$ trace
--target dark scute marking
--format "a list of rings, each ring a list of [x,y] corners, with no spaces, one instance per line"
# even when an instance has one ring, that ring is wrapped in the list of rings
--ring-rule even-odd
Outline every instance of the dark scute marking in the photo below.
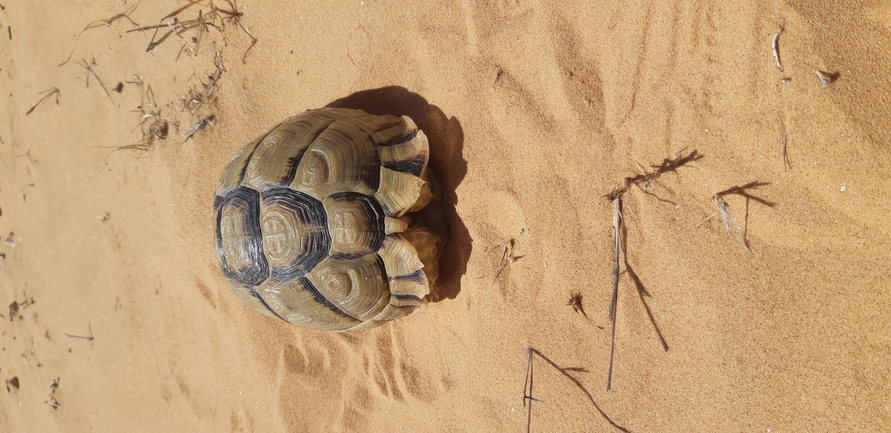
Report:
[[[376,265],[378,268],[382,277],[383,281],[388,282],[389,282],[389,279],[387,275],[386,270],[385,264],[382,258],[378,254],[376,261]]]
[[[255,286],[261,284],[269,275],[269,268],[263,250],[259,218],[260,197],[258,192],[245,186],[241,186],[225,196],[216,217],[216,248],[222,271],[226,277],[248,286]],[[237,203],[245,211],[243,217],[246,225],[242,229],[248,234],[245,238],[244,251],[248,254],[250,263],[255,265],[242,272],[235,271],[230,268],[223,252],[223,242],[221,230],[222,207]]]
[[[296,176],[297,166],[298,168],[299,163],[309,147],[307,146],[299,151],[297,155],[289,159],[289,167],[288,172],[284,179],[280,183],[281,186],[286,186],[291,184]]]
[[[393,146],[403,144],[412,140],[417,136],[418,130],[415,129],[404,134],[400,136],[394,138],[384,143],[379,144],[379,146]]]
[[[254,287],[249,287],[250,295],[256,298],[261,302],[264,307],[277,317],[283,321],[287,322],[288,321],[281,316],[274,310],[270,306],[259,294]]]
[[[363,179],[368,187],[373,191],[377,191],[380,187],[380,179],[381,163],[378,155],[376,151],[374,154],[375,161],[370,166],[366,174]]]
[[[335,253],[330,255],[332,259],[345,260],[353,260],[358,259],[372,253],[366,252],[362,253]]]
[[[422,268],[412,273],[404,275],[391,277],[388,281],[399,280],[408,280],[417,281],[421,282],[426,281],[426,276]]]
[[[290,164],[288,173],[281,183],[282,186],[286,186],[291,184],[296,176],[297,169],[300,162],[307,151],[321,134],[325,132],[330,127],[331,123],[328,123],[324,128],[320,128],[314,135],[312,139],[307,146],[302,149],[299,153],[289,160],[289,164]],[[301,123],[308,123],[312,128],[312,123],[302,119]],[[296,136],[291,139],[300,140],[304,137]]]
[[[412,300],[420,302],[423,302],[423,299],[419,297],[412,295],[402,294],[404,295],[395,295],[394,293],[393,297],[400,300]]]
[[[384,219],[386,214],[378,201],[371,197],[359,193],[351,192],[343,192],[330,195],[330,199],[337,201],[359,201],[363,203],[370,220],[369,223],[369,230],[372,234],[371,242],[369,246],[371,251],[376,252],[380,250],[386,235],[384,224]]]
[[[415,176],[420,176],[424,169],[427,165],[428,161],[427,155],[419,155],[411,159],[399,161],[387,162],[383,163],[382,166],[392,170],[411,174]]]
[[[357,318],[345,312],[335,305],[321,294],[315,286],[305,277],[299,279],[299,281],[304,288],[312,293],[314,300],[328,308],[335,313],[343,317],[357,321],[359,321]]]
[[[284,281],[303,276],[314,268],[327,257],[331,246],[331,237],[328,231],[327,215],[320,201],[304,193],[286,188],[270,188],[263,193],[263,203],[278,202],[294,212],[306,228],[319,228],[306,233],[306,250],[287,267],[277,267],[272,269],[271,276],[279,280]]]
[[[213,208],[216,213],[220,209],[223,202],[224,198],[219,196],[214,196]]]

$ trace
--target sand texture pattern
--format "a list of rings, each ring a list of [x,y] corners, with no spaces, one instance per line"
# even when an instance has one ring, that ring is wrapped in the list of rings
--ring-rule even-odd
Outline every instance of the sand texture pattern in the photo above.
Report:
[[[103,0],[99,1],[5,0],[0,4],[0,384],[0,432],[144,432],[523,432],[659,432],[875,432],[891,430],[891,9],[886,1],[635,1],[618,3],[570,0],[408,1]],[[441,281],[422,312],[372,330],[340,334],[306,331],[262,316],[235,298],[214,256],[213,190],[231,154],[288,116],[326,105],[411,117],[427,135],[450,240],[441,257]],[[614,191],[623,211],[612,390],[606,391],[611,335],[608,313],[613,285],[615,204],[604,197]],[[532,391],[522,392],[530,361],[534,377]]]

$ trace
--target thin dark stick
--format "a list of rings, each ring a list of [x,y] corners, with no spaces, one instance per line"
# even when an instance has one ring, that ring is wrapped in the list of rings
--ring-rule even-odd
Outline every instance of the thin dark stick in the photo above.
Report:
[[[108,89],[104,84],[100,78],[95,72],[92,68],[99,65],[95,62],[95,58],[92,58],[91,62],[87,63],[84,58],[79,64],[86,69],[86,73],[90,74],[98,81],[110,100],[114,103],[114,99],[112,98]],[[87,86],[89,86],[89,75],[87,78]]]
[[[159,29],[166,26],[163,21],[175,16],[194,5],[199,4],[198,0],[190,0],[189,3],[177,9],[163,17],[159,20],[159,24],[155,26],[150,26],[142,27],[128,31],[128,32],[149,30],[154,28],[155,32],[145,52],[149,52],[171,35],[169,33],[165,34],[156,44],[155,40]]]
[[[45,95],[41,99],[30,108],[26,113],[26,115],[30,115],[36,108],[37,106],[46,101],[51,97],[55,96],[55,100],[57,105],[59,104],[60,94],[60,90],[56,87],[54,87],[41,92],[38,94]]]
[[[507,266],[509,263],[507,260],[507,255],[510,243],[505,243],[503,247],[503,253],[501,259],[493,277],[493,281],[497,280],[501,273]]]
[[[613,202],[615,207],[613,216],[614,238],[614,254],[613,287],[608,313],[611,328],[610,341],[610,353],[606,388],[608,392],[611,388],[611,380],[614,361],[617,315],[618,291],[620,274],[621,258],[625,257],[626,268],[629,269],[624,241],[627,233],[624,223],[623,208],[624,194],[630,190],[632,185],[637,187],[646,194],[655,197],[660,201],[674,204],[672,201],[658,197],[650,191],[650,185],[666,173],[676,173],[678,169],[698,160],[704,157],[695,150],[687,152],[683,149],[672,158],[666,158],[659,164],[651,164],[652,172],[645,172],[632,177],[624,178],[621,186],[615,186],[612,191],[604,196],[608,202]],[[632,278],[639,292],[646,291],[635,274]],[[656,328],[663,346],[667,351],[667,345],[650,313],[651,320]]]
[[[613,283],[613,289],[608,312],[608,316],[611,322],[610,353],[606,389],[608,392],[611,388],[611,379],[613,367],[616,327],[616,320],[620,266],[620,253],[622,250],[622,242],[621,227],[624,225],[622,213],[622,198],[618,198],[614,200],[615,206],[613,223],[614,225],[614,260]]]
[[[94,336],[93,336],[91,328],[91,324],[88,324],[89,335],[87,336],[83,336],[68,334],[67,332],[63,332],[67,337],[72,338],[85,339],[89,341],[90,341],[94,340]]]
[[[777,204],[753,195],[748,191],[771,184],[766,182],[755,181],[741,186],[735,186],[719,192],[711,198],[718,211],[701,222],[700,225],[709,219],[716,215],[721,215],[723,224],[726,232],[732,240],[744,249],[751,255],[753,255],[751,248],[747,245],[746,236],[748,224],[744,227],[739,223],[729,210],[729,205],[724,198],[726,195],[737,195],[745,198],[746,202],[747,216],[749,200],[771,207]],[[737,239],[733,234],[731,226],[742,231],[742,240]]]
[[[193,123],[192,127],[186,132],[186,138],[183,144],[189,140],[194,134],[203,129],[209,126],[213,126],[215,119],[215,115],[212,114]]]
[[[242,61],[245,65],[247,57],[259,40],[251,34],[241,23],[241,19],[244,15],[244,13],[238,11],[237,1],[233,0],[226,0],[232,10],[219,9],[215,7],[216,11],[227,16],[227,18],[223,18],[224,23],[230,21],[235,23],[252,41],[248,49],[244,52]]]
[[[527,348],[526,354],[527,360],[527,371],[526,382],[524,388],[524,393],[523,404],[525,408],[527,404],[529,400],[527,420],[527,433],[531,432],[531,401],[541,402],[542,400],[532,397],[533,373],[532,355],[535,349]]]
[[[624,432],[628,432],[629,430],[619,425],[604,412],[594,399],[590,391],[586,388],[582,382],[571,373],[586,373],[587,369],[576,367],[562,367],[557,364],[535,348],[527,348],[527,357],[532,363],[532,356],[536,356],[547,363],[584,393],[586,397],[603,418],[611,425],[618,430]],[[531,395],[531,365],[528,370],[530,379],[529,384],[529,392]],[[524,399],[541,402],[541,400],[530,397]]]
[[[92,22],[86,26],[76,35],[74,44],[68,58],[57,66],[62,66],[68,62],[71,58],[75,49],[80,36],[86,31],[105,25],[117,31],[111,24],[120,19],[125,18],[131,22],[134,26],[139,27],[139,25],[128,16],[136,10],[140,3],[138,1],[133,7],[126,11],[110,18],[97,20]],[[119,36],[120,32],[118,32]]]
[[[791,162],[789,161],[787,153],[787,149],[788,135],[784,135],[784,139],[782,149],[782,153],[784,164],[784,171],[791,170],[792,168]]]
[[[211,27],[222,34],[226,25],[235,25],[245,33],[251,40],[251,44],[245,51],[242,59],[245,64],[247,57],[259,40],[240,22],[245,13],[238,11],[237,3],[233,0],[225,0],[231,9],[218,8],[211,0],[205,5],[199,0],[190,0],[187,4],[162,17],[156,25],[143,26],[129,31],[142,31],[155,30],[145,52],[150,52],[160,45],[171,36],[179,38],[184,44],[176,58],[187,48],[194,56],[198,51],[203,37]],[[178,16],[194,5],[210,8],[206,13],[203,9],[198,11],[198,18],[180,21]],[[194,47],[191,46],[183,36],[187,32],[194,30],[198,35],[191,38]],[[159,32],[165,28],[165,32]]]
[[[523,406],[527,407],[527,400],[529,400],[527,420],[527,433],[531,433],[531,401],[536,400],[531,396],[533,381],[533,373],[532,352],[532,348],[527,348],[526,354],[527,360],[527,373],[524,388]]]
[[[514,255],[513,251],[515,243],[515,239],[511,239],[501,245],[502,249],[502,255],[500,260],[494,271],[493,282],[499,277],[508,266],[526,256],[518,256]],[[494,247],[487,249],[486,252],[491,252],[499,246],[494,246]]]

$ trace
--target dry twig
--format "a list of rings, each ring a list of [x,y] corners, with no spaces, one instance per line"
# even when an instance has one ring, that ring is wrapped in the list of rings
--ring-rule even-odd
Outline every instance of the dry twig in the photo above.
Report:
[[[226,25],[234,25],[241,29],[251,40],[251,44],[242,56],[244,64],[249,53],[258,41],[241,23],[241,18],[245,15],[238,8],[235,0],[226,0],[229,9],[219,7],[211,0],[205,5],[202,0],[189,0],[187,4],[162,17],[157,25],[145,26],[134,29],[128,32],[155,30],[152,38],[145,51],[149,53],[173,35],[183,43],[177,58],[187,49],[193,55],[197,55],[205,35],[209,33],[212,28],[222,35]],[[196,6],[205,7],[209,10],[199,9],[197,18],[180,20],[179,15],[191,7]],[[193,31],[194,35],[187,35]]]
[[[544,402],[532,396],[533,380],[533,369],[534,357],[537,357],[551,367],[565,379],[583,393],[587,399],[606,422],[615,429],[621,432],[629,432],[629,430],[620,425],[609,416],[594,399],[592,394],[576,376],[580,373],[588,373],[587,369],[580,367],[561,367],[538,350],[529,346],[526,351],[527,364],[527,368],[523,399],[524,407],[528,404],[527,421],[527,433],[531,432],[531,411],[532,402]]]
[[[509,241],[486,250],[488,252],[492,252],[500,247],[502,251],[500,260],[494,271],[493,278],[493,283],[509,265],[525,256],[515,256],[513,252],[516,240],[511,238]]]
[[[651,192],[651,184],[667,173],[675,172],[680,168],[703,157],[694,149],[688,153],[680,152],[673,158],[667,158],[657,165],[651,165],[652,172],[645,172],[633,177],[626,177],[621,186],[615,186],[612,191],[603,197],[614,205],[613,216],[613,239],[614,263],[612,279],[612,292],[608,312],[611,327],[609,364],[608,368],[606,390],[610,391],[614,357],[616,326],[616,319],[620,273],[620,265],[623,261],[634,282],[643,301],[643,295],[648,295],[636,275],[631,269],[628,262],[625,242],[626,230],[624,215],[625,195],[630,189],[632,185],[637,187],[643,192],[663,202],[674,203],[669,200],[660,198]],[[663,346],[667,351],[667,344],[656,326]],[[650,320],[656,325],[651,314]]]
[[[784,165],[784,171],[791,170],[792,168],[791,162],[790,162],[788,158],[787,147],[788,139],[788,135],[784,135],[784,138],[782,148],[782,154]]]
[[[67,332],[63,332],[67,337],[71,338],[84,339],[89,341],[93,341],[94,339],[91,328],[91,324],[88,324],[89,334],[90,335],[84,336],[68,334]]]
[[[533,366],[532,357],[534,349],[528,347],[526,353],[527,361],[527,373],[524,387],[523,406],[526,407],[528,401],[527,429],[527,433],[531,432],[531,414],[532,409],[531,405],[532,401],[539,402],[543,401],[532,396],[533,377]]]
[[[127,83],[136,85],[140,90],[141,103],[133,111],[139,114],[139,120],[134,129],[138,128],[142,131],[140,140],[132,144],[121,146],[113,146],[111,151],[106,157],[105,162],[108,166],[108,157],[115,152],[125,150],[147,152],[153,149],[155,144],[159,140],[166,140],[168,136],[171,123],[175,126],[179,125],[175,122],[171,122],[162,116],[161,109],[156,102],[151,86],[145,86],[143,77],[136,76]],[[99,146],[105,148],[110,148],[103,146]]]
[[[183,143],[184,144],[195,134],[199,131],[209,126],[213,126],[215,115],[210,115],[206,117],[194,122],[188,131],[185,132],[186,137]]]
[[[139,5],[138,1],[133,7],[124,12],[107,19],[102,19],[94,21],[83,28],[75,37],[74,45],[67,59],[57,66],[62,66],[68,62],[71,58],[75,49],[80,36],[87,31],[104,25],[114,30],[118,33],[119,37],[122,36],[112,24],[116,21],[122,19],[126,19],[133,25],[138,28],[139,24],[132,20],[130,16],[136,9]]]
[[[114,103],[109,91],[100,78],[92,68],[98,66],[95,60],[94,56],[89,63],[84,59],[80,62],[78,64],[83,67],[86,71],[79,76],[79,77],[87,74],[86,86],[89,87],[89,76],[92,75],[98,81],[110,100]]]
[[[782,64],[780,59],[779,50],[779,46],[778,42],[780,35],[784,32],[784,28],[781,27],[779,31],[774,35],[772,42],[772,52],[776,62],[776,66],[778,70],[782,72],[783,70]]]
[[[39,94],[44,96],[26,112],[26,115],[30,115],[36,108],[37,106],[51,98],[51,97],[55,96],[55,101],[57,105],[59,105],[60,95],[60,91],[56,86],[46,90],[39,93]]]
[[[730,206],[723,197],[730,195],[737,195],[745,198],[746,202],[746,219],[748,219],[748,209],[749,201],[752,200],[770,207],[776,206],[776,204],[750,194],[749,191],[764,186],[770,185],[770,183],[756,181],[740,186],[735,186],[719,192],[714,195],[712,200],[718,210],[698,224],[697,227],[717,215],[721,215],[723,224],[727,233],[732,240],[753,256],[753,253],[746,240],[746,234],[747,228],[740,224],[729,210]],[[734,236],[731,225],[741,232],[741,240]]]
[[[219,89],[219,83],[225,70],[223,59],[222,51],[212,51],[215,69],[213,73],[207,76],[208,82],[200,81],[200,86],[193,86],[188,89],[187,95],[179,99],[178,103],[187,111],[193,115],[206,104],[212,104],[216,103],[216,93]]]

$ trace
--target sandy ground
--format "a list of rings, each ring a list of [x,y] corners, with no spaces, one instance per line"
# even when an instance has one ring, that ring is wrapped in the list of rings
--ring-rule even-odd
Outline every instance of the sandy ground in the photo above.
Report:
[[[443,432],[526,431],[530,415],[523,403],[528,348],[533,348],[532,432],[622,431],[683,432],[891,431],[891,194],[891,5],[881,1],[631,2],[617,7],[606,2],[499,0],[486,2],[342,1],[238,2],[238,17],[224,1],[189,6],[184,0],[95,1],[5,0],[0,8],[0,355],[0,430],[12,432],[147,431]],[[413,117],[429,137],[452,238],[442,257],[443,280],[436,297],[421,313],[370,331],[342,334],[305,331],[265,318],[241,304],[231,293],[212,253],[212,197],[217,177],[233,152],[289,115],[332,104]],[[623,197],[628,262],[620,277],[612,391],[605,390],[610,341],[609,308],[613,262],[613,206],[602,197],[623,181],[694,150],[703,158],[630,188]],[[754,182],[762,186],[723,196],[742,229],[732,233],[752,250],[751,255],[727,234],[712,199],[716,193]],[[585,316],[565,303],[575,291],[581,295]],[[772,53],[772,40],[782,28],[778,41],[782,71]],[[190,128],[213,114],[211,123],[188,136]],[[183,33],[163,38],[171,27]]]

